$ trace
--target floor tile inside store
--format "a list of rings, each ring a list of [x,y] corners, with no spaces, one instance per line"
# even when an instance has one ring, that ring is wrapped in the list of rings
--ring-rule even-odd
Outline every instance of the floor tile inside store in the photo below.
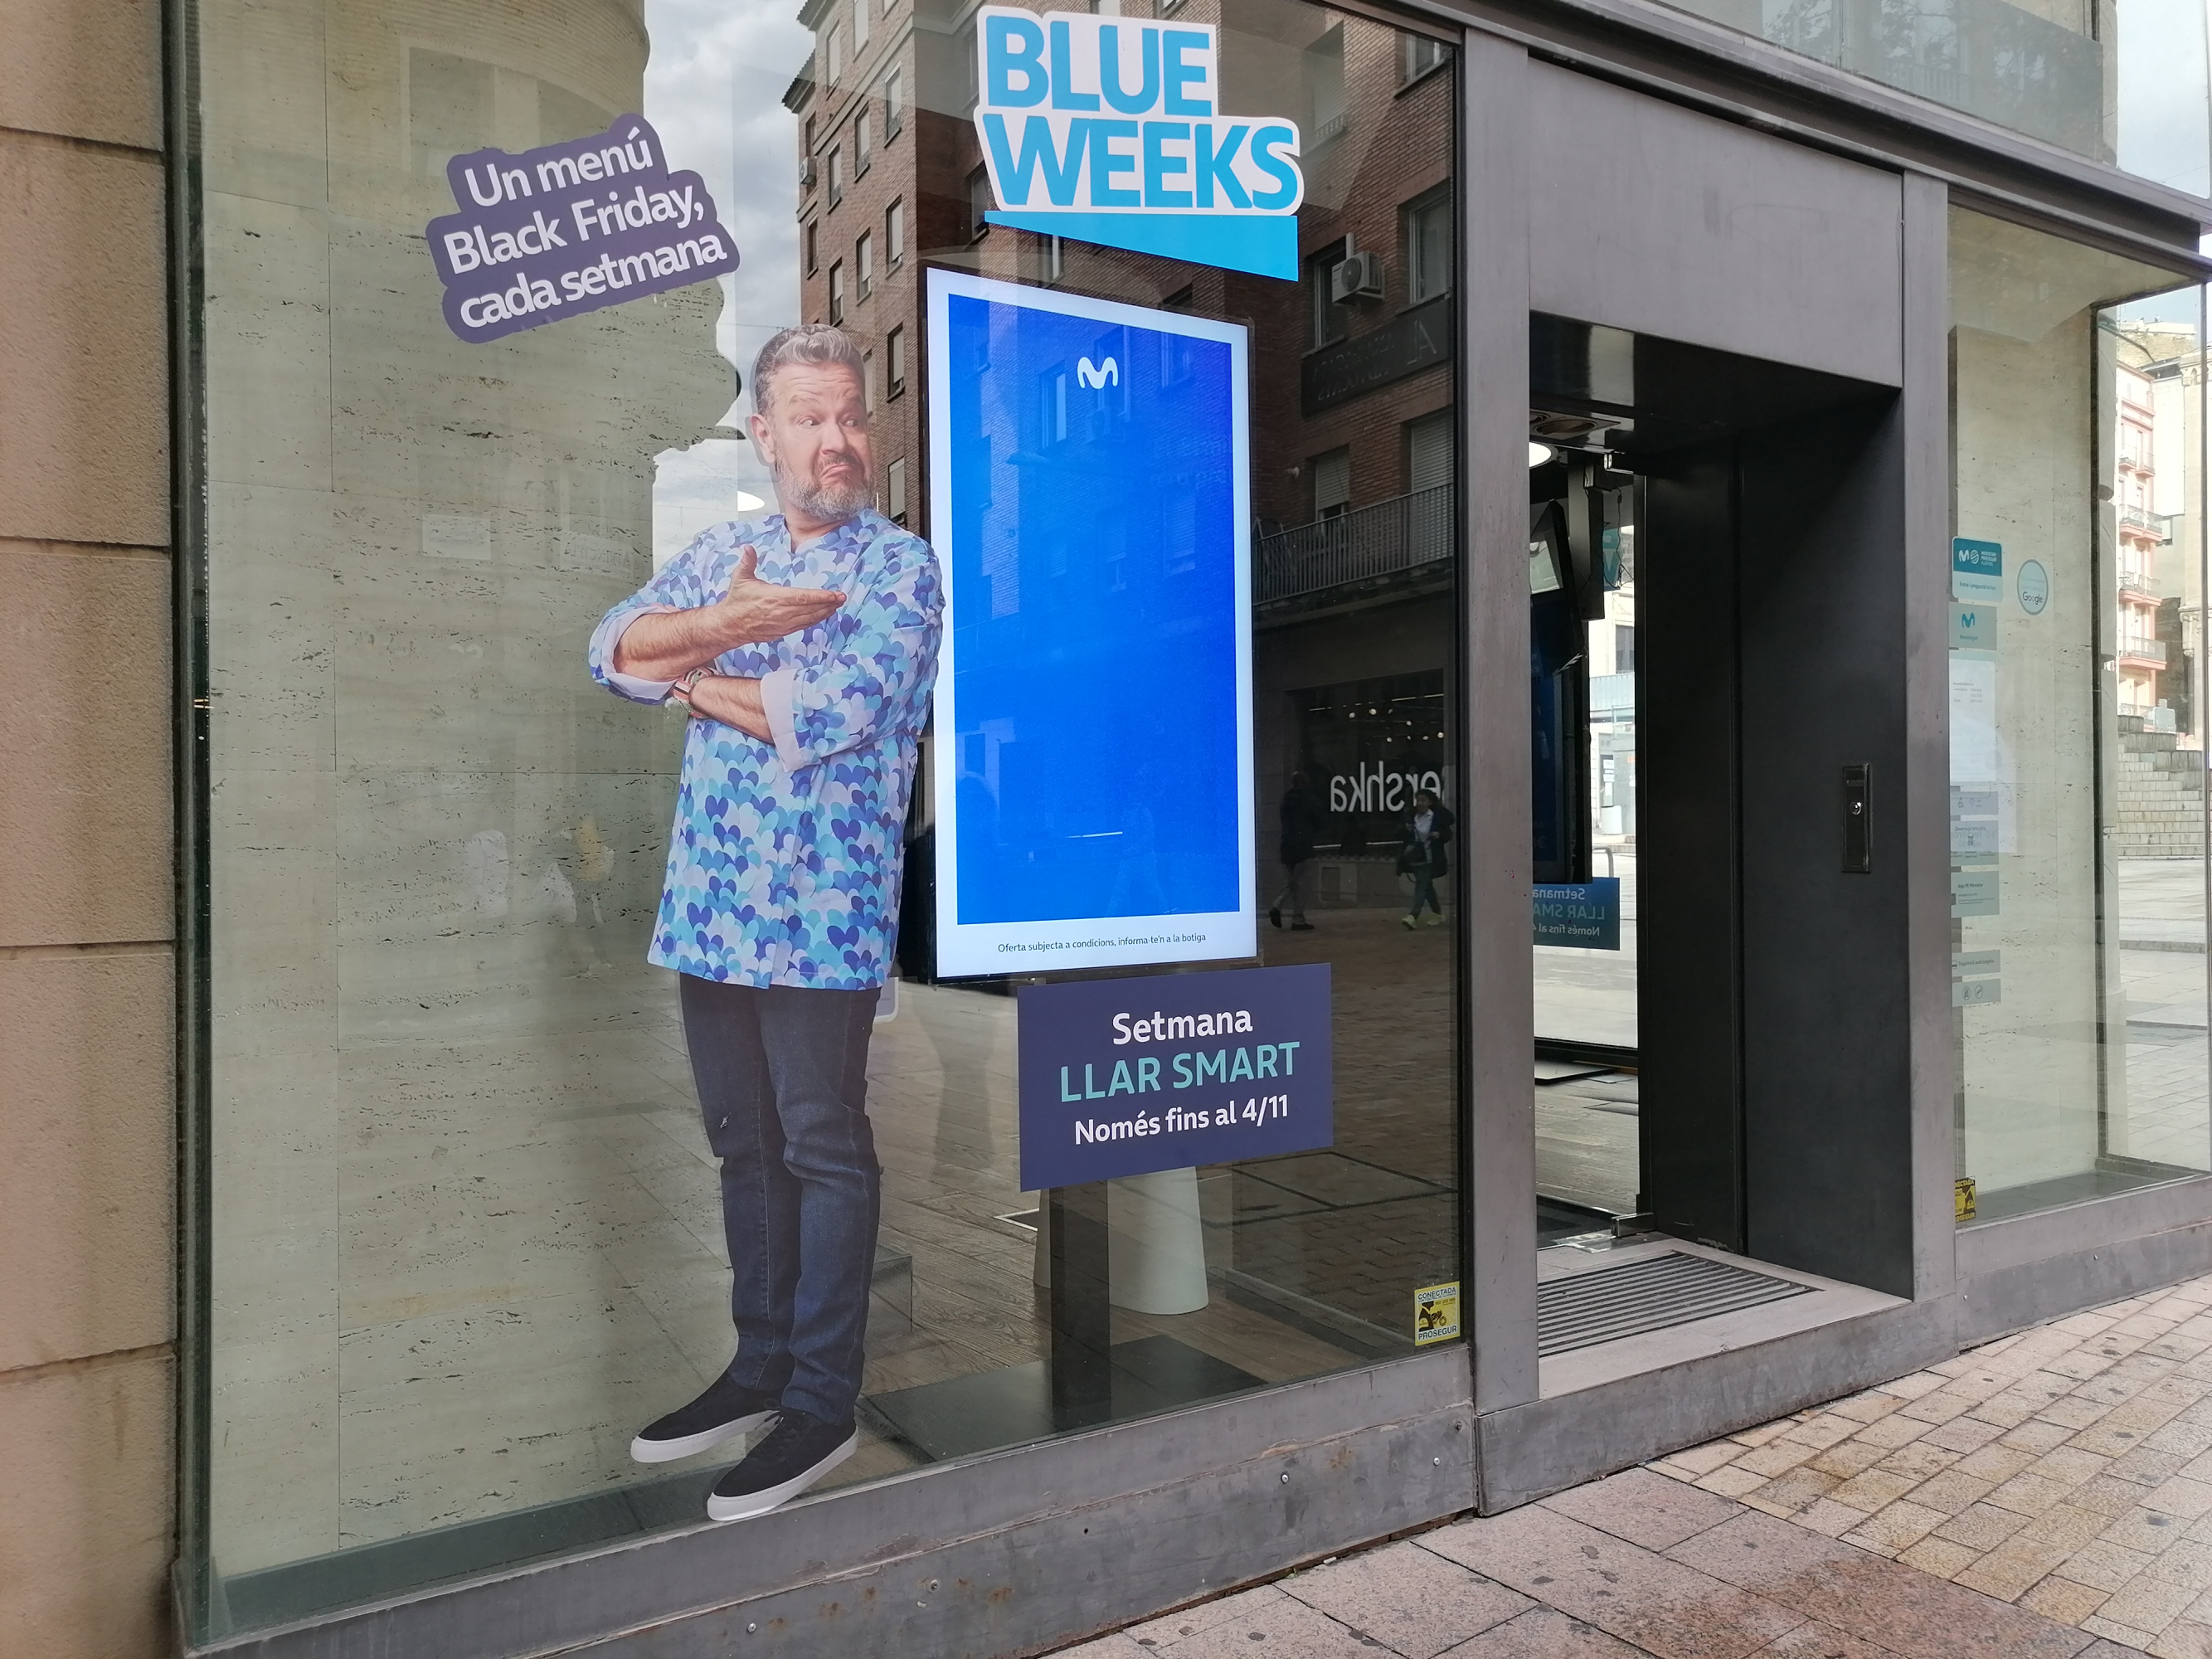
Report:
[[[1230,1653],[1320,1659],[2110,1659],[2136,1652],[2166,1659],[2212,1659],[2212,1276],[2002,1339],[1930,1370],[1491,1518],[1462,1520],[1385,1547],[1356,1553],[1066,1650],[1070,1659],[1224,1659]]]

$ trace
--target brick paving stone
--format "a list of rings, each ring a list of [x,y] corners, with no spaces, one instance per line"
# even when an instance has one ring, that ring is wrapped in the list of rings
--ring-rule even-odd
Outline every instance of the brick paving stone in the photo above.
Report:
[[[1993,1489],[1993,1482],[1966,1474],[1956,1467],[1944,1470],[1923,1483],[1911,1494],[1912,1502],[1939,1510],[1948,1516],[1954,1516],[1982,1498]]]
[[[1226,1595],[1128,1628],[1124,1633],[1149,1648],[1165,1648],[1169,1644],[1194,1637],[1223,1622],[1237,1620],[1255,1610],[1265,1610],[1286,1599],[1282,1591],[1273,1586],[1264,1586]]]
[[[2152,1644],[2149,1650],[2160,1659],[2212,1659],[2212,1626],[2184,1619],[2172,1625]],[[2094,1653],[2086,1653],[2080,1659],[2094,1659]]]
[[[1920,1506],[1908,1498],[1893,1503],[1870,1516],[1861,1526],[1843,1535],[1844,1540],[1881,1554],[1896,1555],[1916,1543],[1950,1518],[1945,1512]]]
[[[1938,1425],[1964,1413],[1979,1402],[1978,1399],[1967,1398],[1948,1387],[1909,1402],[1895,1415],[1929,1425]]]
[[[2143,1501],[2147,1508],[2161,1514],[2193,1521],[2212,1513],[2212,1484],[2178,1475],[2157,1486]]]
[[[2123,1645],[2128,1650],[2136,1652],[2146,1651],[2150,1644],[2158,1639],[2157,1633],[2140,1631],[2106,1619],[2101,1613],[2093,1615],[2083,1620],[2081,1628]]]
[[[1964,1454],[1977,1450],[2005,1432],[1996,1425],[1984,1422],[1971,1413],[1936,1427],[1922,1437],[1923,1443]]]
[[[1735,1589],[1672,1558],[1647,1551],[1537,1504],[1504,1516],[1462,1522],[1420,1535],[1420,1545],[1664,1659],[1741,1659],[1803,1621],[1803,1615]],[[1800,1532],[1792,1523],[1747,1513],[1723,1524],[1735,1527],[1748,1520]]]
[[[1876,1469],[1907,1476],[1917,1481],[1924,1481],[1959,1462],[1961,1455],[1942,1448],[1931,1446],[1922,1441],[1915,1441],[1888,1454],[1873,1467]]]
[[[1839,1480],[1852,1477],[1878,1462],[1892,1449],[1857,1439],[1849,1439],[1831,1447],[1808,1461],[1810,1468],[1837,1476]]]
[[[1745,1451],[1733,1461],[1731,1467],[1770,1479],[1785,1473],[1814,1456],[1820,1449],[1789,1437],[1781,1437]]]
[[[2066,1564],[2080,1547],[2016,1536],[1952,1576],[1954,1581],[2003,1601],[2017,1601],[2025,1593]]]
[[[2191,1586],[2201,1593],[2212,1590],[2212,1543],[2189,1535],[2161,1552],[2146,1571],[2171,1583]]]
[[[2088,1545],[2069,1559],[2061,1571],[2069,1578],[2114,1594],[2149,1565],[2149,1558],[2101,1540]]]
[[[1912,1477],[1876,1467],[1864,1471],[1839,1485],[1828,1497],[1831,1501],[1870,1514],[1904,1496],[1920,1483]]]
[[[1758,1651],[1752,1659],[1896,1659],[1889,1651],[1863,1639],[1814,1621],[1809,1621]]]
[[[1432,1659],[1461,1642],[1531,1608],[1531,1600],[1407,1540],[1336,1561],[1280,1581],[1282,1591],[1407,1659]]]
[[[1731,1518],[1737,1512],[1735,1505],[1720,1498],[1656,1479],[1648,1470],[1635,1469],[1543,1499],[1543,1506],[1648,1549],[1662,1550]]]
[[[1660,1461],[1659,1467],[1670,1472],[1679,1470],[1693,1477],[1705,1474],[1729,1462],[1737,1453],[1738,1449],[1733,1443],[1723,1441],[1712,1443],[1679,1452]]]
[[[1854,1442],[1893,1449],[1917,1439],[1934,1426],[1925,1421],[1908,1417],[1902,1411],[1864,1426],[1854,1437]]]
[[[2063,1444],[2072,1437],[2073,1431],[2058,1424],[2032,1419],[2001,1435],[2001,1443],[2009,1448],[2039,1456]]]
[[[2144,1448],[2158,1451],[2179,1454],[2192,1458],[2212,1449],[2212,1425],[2191,1419],[2185,1414],[2179,1416],[2145,1437]]]
[[[1955,1584],[1812,1535],[1792,1523],[1747,1514],[1698,1535],[1668,1552],[1669,1558],[1867,1640],[1907,1659],[1960,1659],[1960,1656],[1990,1656],[1993,1659],[2069,1659],[2084,1644],[2075,1629],[1996,1602]]]
[[[1785,1433],[1790,1425],[1790,1419],[1784,1419],[1741,1431],[1729,1437],[1746,1448],[1756,1448]]]
[[[1826,1413],[1850,1420],[1863,1423],[1870,1423],[1893,1413],[1905,1403],[1905,1396],[1873,1392],[1847,1398],[1824,1408]]]
[[[1727,1497],[1738,1497],[1754,1491],[1765,1484],[1765,1477],[1730,1465],[1716,1469],[1693,1483],[1697,1487]]]
[[[2068,1498],[2078,1483],[2045,1477],[2039,1465],[1993,1488],[1986,1500],[1990,1504],[2033,1519]]]
[[[2111,1462],[2108,1471],[2116,1477],[2144,1486],[2155,1486],[2183,1473],[2191,1460],[2179,1453],[2154,1449],[2147,1441]]]
[[[2109,1598],[2108,1593],[2069,1581],[2054,1574],[2038,1583],[2021,1597],[2018,1605],[2063,1623],[2076,1625],[2098,1611]]]
[[[1982,1553],[1938,1536],[1930,1536],[1899,1554],[1899,1560],[1937,1577],[1948,1578],[1983,1558]]]
[[[2166,1548],[2186,1539],[2187,1528],[2171,1516],[2139,1508],[2119,1518],[2101,1536],[2101,1541],[2112,1543],[2150,1559],[2161,1555]]]
[[[2144,1487],[2107,1474],[2076,1487],[2069,1501],[2080,1507],[2103,1511],[2116,1519],[2139,1507],[2147,1492]]]
[[[1954,1467],[1965,1474],[1998,1483],[2010,1479],[2033,1466],[2036,1454],[1998,1442],[1986,1446],[1966,1455]]]
[[[1850,1437],[1860,1425],[1856,1420],[1829,1414],[1821,1414],[1795,1424],[1781,1438],[1790,1443],[1808,1446],[1817,1452]]]
[[[1764,1485],[1753,1492],[1746,1494],[1742,1501],[1756,1503],[1760,1507],[1773,1505],[1794,1513],[1829,1495],[1841,1482],[1838,1477],[1814,1468],[1802,1466]]]
[[[1797,1523],[1827,1536],[1837,1537],[1865,1522],[1865,1512],[1821,1498],[1793,1517]]]
[[[2099,1616],[2142,1632],[2154,1639],[2182,1616],[2183,1613],[2197,1599],[2196,1593],[2185,1587],[2169,1583],[2146,1571],[2121,1589],[2097,1612]]]
[[[1953,1517],[1936,1532],[1936,1535],[1982,1552],[1995,1550],[2027,1523],[2028,1518],[2011,1511],[1996,1509],[1984,1503],[1977,1503]]]
[[[1515,1618],[1450,1650],[1444,1659],[1650,1659],[1644,1650],[1629,1645],[1592,1626],[1548,1608],[1537,1608]]]

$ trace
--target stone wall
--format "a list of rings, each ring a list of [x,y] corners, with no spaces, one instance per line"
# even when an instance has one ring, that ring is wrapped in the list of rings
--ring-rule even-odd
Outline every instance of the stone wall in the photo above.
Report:
[[[135,1659],[167,1650],[165,1581],[173,1547],[173,1198],[169,541],[159,7],[155,0],[0,0],[0,618],[15,692],[0,730],[0,1653],[50,1659]]]

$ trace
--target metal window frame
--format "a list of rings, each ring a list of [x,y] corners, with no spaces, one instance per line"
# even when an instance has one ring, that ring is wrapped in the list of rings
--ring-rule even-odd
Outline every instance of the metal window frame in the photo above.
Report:
[[[1918,539],[1948,529],[1943,213],[1953,200],[2203,276],[2194,240],[2212,207],[1646,0],[1406,0],[1407,10],[1337,0],[1335,9],[1459,40],[1456,307],[1462,523],[1461,765],[1496,781],[1468,805],[1458,1067],[1463,1279],[1471,1342],[836,1492],[738,1527],[684,1528],[204,1646],[179,1624],[188,1650],[276,1659],[356,1650],[515,1655],[588,1645],[606,1655],[723,1654],[749,1626],[773,1626],[800,1654],[1030,1648],[1077,1637],[1474,1504],[1492,1510],[1628,1461],[1955,1352],[1960,1342],[2212,1266],[2212,1176],[1956,1233],[1951,1227],[1948,944],[1937,884],[1914,884],[1915,1300],[1896,1311],[1559,1401],[1540,1399],[1536,1376],[1533,1127],[1525,1061],[1534,1025],[1527,948],[1524,414],[1518,398],[1474,398],[1473,387],[1526,385],[1528,270],[1521,70],[1533,56],[1905,175],[1908,514]],[[205,459],[196,18],[191,0],[164,6],[169,215],[178,942],[179,1613],[208,1605],[209,1263],[209,904]],[[1907,836],[1917,870],[1944,862],[1941,574],[1915,588],[1911,743]]]

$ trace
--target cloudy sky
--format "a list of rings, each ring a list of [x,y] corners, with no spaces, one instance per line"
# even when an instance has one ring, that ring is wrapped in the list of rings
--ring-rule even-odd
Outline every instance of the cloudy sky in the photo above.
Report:
[[[799,319],[797,123],[781,99],[811,49],[811,36],[797,21],[799,1],[647,0],[645,15],[653,47],[646,76],[646,114],[661,135],[672,167],[700,172],[738,243],[741,269],[722,281],[725,300],[718,343],[733,365],[746,365],[772,332]],[[766,474],[748,443],[715,441],[661,456],[655,484],[654,562],[657,568],[703,528],[752,510],[747,499],[768,496]],[[742,412],[734,409],[725,423],[740,425]]]

